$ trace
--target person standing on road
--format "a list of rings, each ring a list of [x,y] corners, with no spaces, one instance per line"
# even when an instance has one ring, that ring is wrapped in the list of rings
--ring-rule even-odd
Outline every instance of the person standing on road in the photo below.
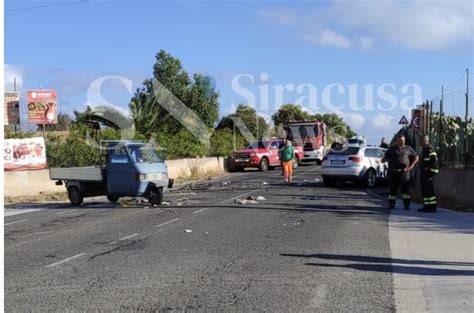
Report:
[[[292,181],[293,171],[293,166],[292,162],[294,157],[294,149],[290,140],[285,140],[285,144],[283,148],[280,151],[281,156],[281,160],[283,164],[283,170],[285,182],[290,182]]]
[[[424,202],[423,208],[417,211],[428,213],[435,213],[437,209],[437,199],[435,193],[433,181],[435,176],[439,173],[438,162],[437,155],[433,148],[429,142],[429,137],[426,135],[421,138],[420,143],[423,148],[422,153],[422,157],[420,179],[421,188]]]
[[[402,133],[397,136],[397,143],[388,149],[382,161],[383,163],[388,161],[388,176],[390,188],[389,199],[389,209],[394,209],[396,201],[399,186],[402,193],[403,202],[405,210],[409,210],[410,206],[411,198],[409,191],[409,187],[410,173],[415,165],[418,161],[418,156],[411,146],[405,145],[405,137]]]
[[[388,149],[389,147],[389,146],[386,141],[386,138],[384,137],[381,139],[381,143],[379,147],[381,148]]]

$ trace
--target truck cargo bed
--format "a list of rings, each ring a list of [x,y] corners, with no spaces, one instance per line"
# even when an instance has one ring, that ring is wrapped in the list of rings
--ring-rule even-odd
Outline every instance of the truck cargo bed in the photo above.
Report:
[[[99,181],[97,182],[103,181],[103,169],[99,166],[92,166],[88,167],[80,167],[58,168],[50,168],[50,179],[53,180],[78,181]]]

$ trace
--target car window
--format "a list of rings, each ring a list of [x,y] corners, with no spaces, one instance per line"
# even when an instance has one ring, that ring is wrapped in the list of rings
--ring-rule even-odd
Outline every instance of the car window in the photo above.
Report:
[[[377,157],[375,152],[374,149],[365,149],[365,156],[368,157]]]
[[[122,147],[118,149],[113,149],[111,152],[110,158],[110,162],[113,164],[125,164],[129,163],[129,159],[128,154],[125,148],[126,147]]]
[[[384,158],[385,154],[385,150],[379,149],[377,149],[376,153],[376,157],[378,158],[382,158],[380,159]]]
[[[344,149],[344,147],[333,146],[333,147],[328,154],[329,155],[357,155],[360,149],[361,148],[355,147],[348,147]]]
[[[278,149],[279,147],[278,141],[273,141],[271,144],[271,149]]]

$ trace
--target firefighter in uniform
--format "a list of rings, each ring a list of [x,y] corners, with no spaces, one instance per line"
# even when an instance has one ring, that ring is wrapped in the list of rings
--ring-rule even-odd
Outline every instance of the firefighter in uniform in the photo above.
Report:
[[[410,206],[411,198],[409,191],[410,172],[418,161],[418,156],[411,146],[405,145],[405,139],[404,135],[400,134],[397,137],[397,143],[389,148],[386,153],[384,158],[382,160],[383,163],[388,161],[388,178],[390,187],[389,200],[389,209],[394,209],[396,201],[398,189],[400,188],[402,193],[403,202],[405,210],[409,210]]]
[[[423,148],[422,153],[422,157],[420,179],[421,187],[424,203],[424,208],[417,210],[421,212],[431,213],[435,213],[437,208],[437,199],[435,194],[433,181],[435,176],[439,173],[438,162],[437,155],[433,148],[429,142],[429,137],[425,135],[421,138],[420,142]]]

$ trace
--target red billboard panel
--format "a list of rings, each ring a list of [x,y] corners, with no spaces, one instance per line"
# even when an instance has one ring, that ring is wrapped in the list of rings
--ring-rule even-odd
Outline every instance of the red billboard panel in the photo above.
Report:
[[[28,122],[31,124],[57,124],[57,114],[58,110],[57,105],[57,95],[56,91],[52,90],[33,90],[31,91],[27,91],[28,113]]]

